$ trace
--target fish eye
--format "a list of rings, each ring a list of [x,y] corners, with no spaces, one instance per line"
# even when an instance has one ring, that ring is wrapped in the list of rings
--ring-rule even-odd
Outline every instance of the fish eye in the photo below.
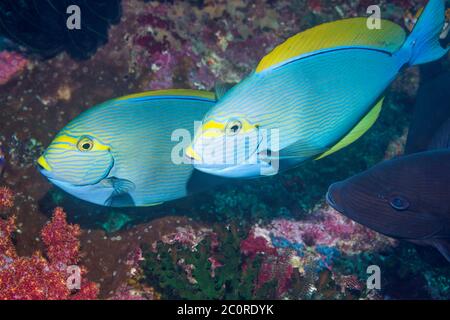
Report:
[[[393,196],[390,200],[390,202],[389,202],[392,208],[393,208],[396,210],[401,211],[405,210],[409,208],[410,204],[408,200],[401,196]]]
[[[83,137],[78,141],[77,146],[78,150],[84,152],[89,151],[93,148],[94,144],[93,140],[87,137]]]
[[[231,120],[227,125],[226,130],[226,134],[230,136],[232,136],[238,134],[242,127],[242,123],[238,120]]]

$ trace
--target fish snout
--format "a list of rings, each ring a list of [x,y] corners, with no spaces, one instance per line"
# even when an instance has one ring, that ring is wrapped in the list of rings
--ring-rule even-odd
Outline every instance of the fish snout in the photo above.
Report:
[[[342,213],[344,210],[342,206],[342,204],[340,200],[340,192],[342,184],[342,182],[336,182],[338,183],[333,183],[329,188],[326,194],[326,200],[329,205],[336,210]]]
[[[185,151],[186,156],[191,160],[194,161],[201,162],[202,159],[200,155],[196,152],[192,145],[189,145],[187,149]]]
[[[219,147],[223,145],[223,140],[219,140],[214,138],[206,138],[202,136],[193,141],[185,150],[185,155],[192,161],[197,165],[210,164],[215,164],[223,155],[219,153],[224,151]]]
[[[52,169],[50,165],[48,163],[44,155],[43,155],[38,158],[37,163],[40,170],[41,171],[45,171],[49,172],[53,170]]]

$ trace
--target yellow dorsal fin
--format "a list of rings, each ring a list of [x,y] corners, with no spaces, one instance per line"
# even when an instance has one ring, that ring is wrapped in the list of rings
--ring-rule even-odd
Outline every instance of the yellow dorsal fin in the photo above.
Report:
[[[206,91],[186,89],[171,89],[167,90],[162,90],[148,91],[140,93],[132,94],[115,99],[119,101],[122,100],[137,98],[156,96],[178,96],[195,97],[208,99],[215,100],[215,93],[210,92]]]
[[[398,50],[405,41],[405,32],[401,27],[394,23],[387,20],[381,20],[381,29],[369,29],[367,26],[367,18],[350,18],[320,25],[297,34],[293,36],[274,49],[261,60],[256,70],[257,73],[301,55],[319,50],[345,46],[362,46],[380,49],[392,53]]]
[[[338,143],[315,159],[318,160],[338,151],[343,148],[349,145],[361,137],[364,133],[368,131],[376,121],[380,113],[384,98],[384,96],[355,127],[342,139]]]

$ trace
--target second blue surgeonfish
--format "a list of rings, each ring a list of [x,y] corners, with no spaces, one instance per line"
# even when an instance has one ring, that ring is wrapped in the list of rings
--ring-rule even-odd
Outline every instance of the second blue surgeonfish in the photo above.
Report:
[[[218,102],[205,116],[186,155],[193,159],[195,167],[203,172],[226,177],[252,177],[275,174],[281,169],[295,166],[307,159],[319,159],[335,152],[355,141],[371,127],[379,115],[386,89],[404,67],[426,63],[440,58],[449,51],[440,46],[439,37],[444,25],[444,0],[430,0],[408,38],[400,26],[382,19],[380,29],[368,29],[366,18],[354,18],[323,24],[296,35],[277,47],[269,54],[263,58],[253,73],[221,96]]]

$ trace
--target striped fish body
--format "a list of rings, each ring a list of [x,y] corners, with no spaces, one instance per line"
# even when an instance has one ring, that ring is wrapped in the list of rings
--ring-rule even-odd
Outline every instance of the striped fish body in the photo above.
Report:
[[[121,206],[147,206],[179,198],[186,195],[186,185],[193,169],[191,164],[174,163],[172,155],[173,149],[178,141],[171,141],[174,130],[183,129],[192,134],[194,122],[200,120],[215,102],[213,94],[187,90],[173,90],[134,95],[108,101],[90,109],[80,115],[63,128],[45,152],[40,162],[50,170],[41,169],[50,181],[83,200],[102,205]],[[81,143],[84,136],[93,140],[98,149],[85,152],[76,149],[76,145]],[[95,150],[99,156],[92,156]]]
[[[226,98],[218,102],[212,113],[203,120],[207,122],[213,119],[219,122],[226,122],[229,117],[245,114],[250,123],[258,124],[260,129],[279,129],[279,147],[282,155],[295,155],[301,160],[322,153],[338,141],[360,121],[381,97],[381,95],[397,74],[401,66],[397,57],[381,51],[354,48],[338,50],[295,61],[261,73],[254,73],[227,93]]]

